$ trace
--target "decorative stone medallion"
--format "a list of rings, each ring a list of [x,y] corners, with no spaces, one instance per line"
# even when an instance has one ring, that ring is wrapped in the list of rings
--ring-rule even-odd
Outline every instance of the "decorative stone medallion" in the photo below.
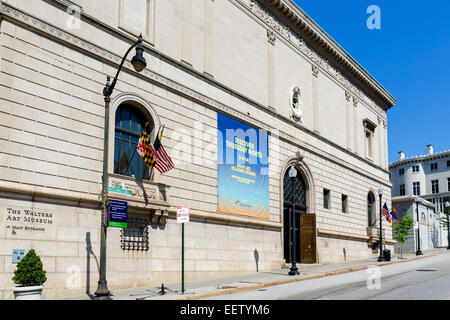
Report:
[[[301,118],[303,114],[303,104],[301,92],[300,88],[297,86],[291,90],[290,98],[291,110],[291,117],[294,121],[301,122]]]

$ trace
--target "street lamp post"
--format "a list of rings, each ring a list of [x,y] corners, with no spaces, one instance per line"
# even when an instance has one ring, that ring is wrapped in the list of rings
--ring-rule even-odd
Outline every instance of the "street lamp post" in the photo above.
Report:
[[[383,248],[382,229],[382,202],[383,188],[379,188],[378,191],[379,195],[380,213],[380,219],[379,234],[380,250],[380,254],[377,260],[379,262],[383,262],[385,261],[383,253]]]
[[[296,265],[296,237],[295,230],[296,226],[295,219],[296,212],[295,211],[295,193],[294,191],[295,179],[297,175],[297,171],[294,167],[293,164],[288,172],[290,179],[291,177],[292,193],[292,244],[291,265],[290,270],[288,274],[291,275],[299,275],[300,273]]]
[[[448,242],[447,250],[450,250],[450,226],[449,221],[450,207],[450,203],[447,201],[445,204],[447,220]]]
[[[132,49],[136,47],[136,54],[131,61],[133,67],[137,72],[141,72],[147,66],[146,61],[143,56],[142,37],[142,33],[138,39],[128,50],[123,58],[115,77],[110,85],[110,76],[107,76],[107,80],[106,85],[103,91],[105,106],[104,142],[103,162],[102,183],[102,216],[101,231],[100,254],[100,265],[98,287],[95,293],[96,296],[108,296],[110,292],[107,286],[106,275],[106,250],[107,228],[106,224],[107,200],[108,172],[108,139],[109,115],[110,97],[115,87],[118,77],[126,58]]]
[[[417,235],[417,247],[416,256],[420,255],[424,255],[423,254],[421,250],[420,233],[420,223],[419,208],[419,197],[417,196],[415,196],[416,206],[417,224],[418,224]]]

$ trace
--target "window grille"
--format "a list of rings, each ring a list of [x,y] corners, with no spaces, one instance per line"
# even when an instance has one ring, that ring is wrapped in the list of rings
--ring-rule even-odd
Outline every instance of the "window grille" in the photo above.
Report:
[[[149,223],[148,219],[142,218],[128,217],[128,221],[127,228],[121,230],[121,247],[123,250],[140,251],[148,251],[149,247],[148,227]]]

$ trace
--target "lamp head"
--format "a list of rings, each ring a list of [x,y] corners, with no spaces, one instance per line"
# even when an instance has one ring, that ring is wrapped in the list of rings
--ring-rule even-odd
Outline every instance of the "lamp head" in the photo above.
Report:
[[[378,193],[381,197],[383,195],[384,189],[383,188],[379,188],[378,191]]]
[[[445,207],[448,208],[450,207],[450,204],[448,200],[446,203],[445,201]]]
[[[290,178],[295,178],[297,175],[297,171],[293,165],[292,164],[291,168],[290,168],[288,173]]]
[[[136,55],[132,58],[131,62],[134,68],[137,72],[140,72],[146,68],[147,64],[145,59],[143,55],[144,50],[142,46],[142,33],[139,37],[138,44],[136,48]]]

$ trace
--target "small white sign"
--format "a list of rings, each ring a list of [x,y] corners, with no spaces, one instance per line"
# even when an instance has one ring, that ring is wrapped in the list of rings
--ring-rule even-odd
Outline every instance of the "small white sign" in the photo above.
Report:
[[[189,223],[189,208],[185,206],[177,206],[177,222],[180,223]]]

